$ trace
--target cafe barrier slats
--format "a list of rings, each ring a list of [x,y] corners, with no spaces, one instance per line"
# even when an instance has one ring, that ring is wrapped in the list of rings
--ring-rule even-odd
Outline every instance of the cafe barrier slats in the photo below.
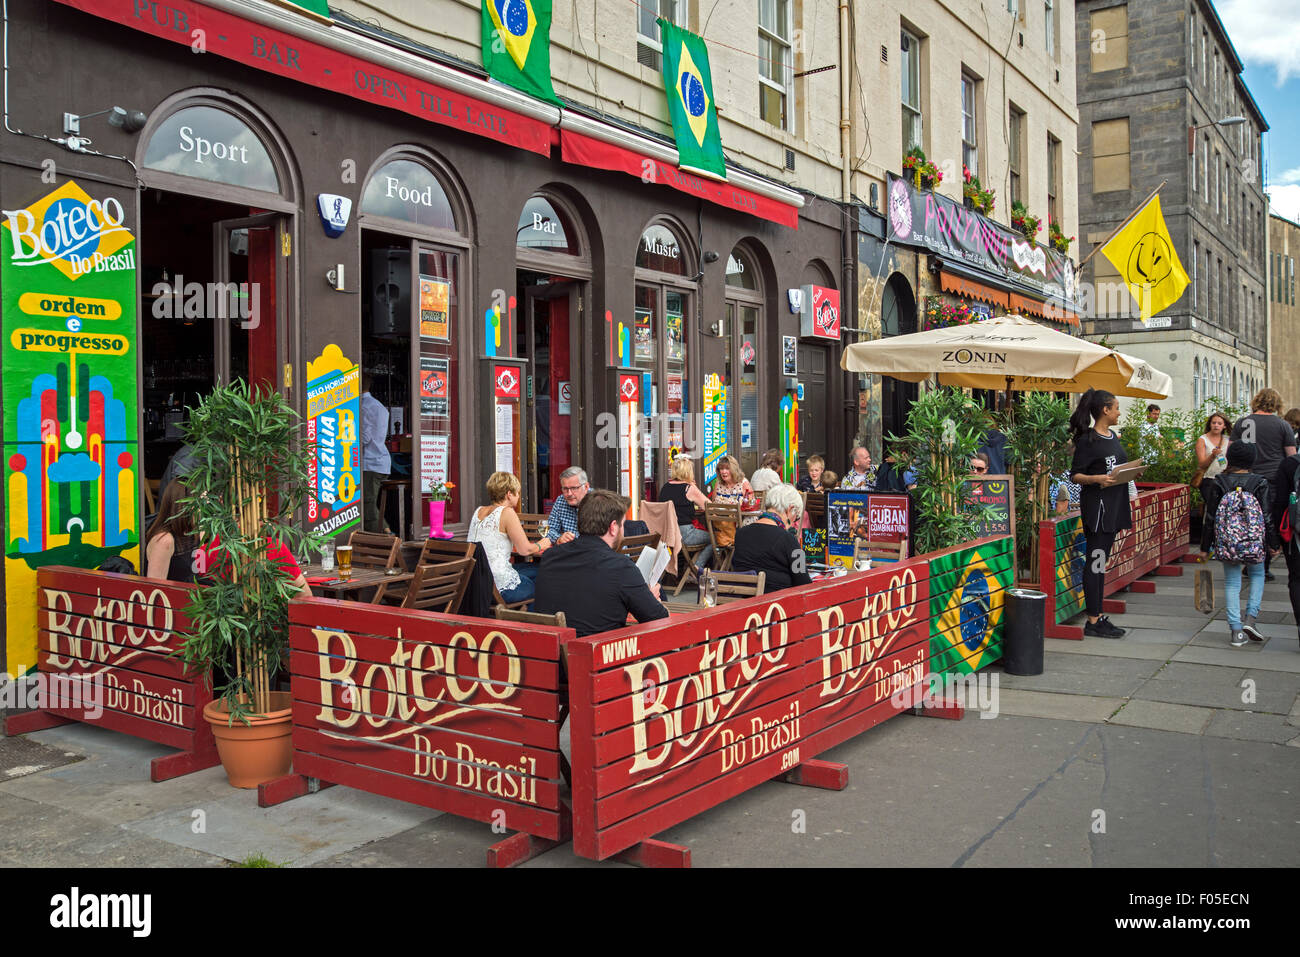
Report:
[[[294,773],[341,784],[556,840],[568,832],[569,816],[559,799],[561,690],[559,684],[560,641],[574,635],[570,630],[318,599],[293,601],[290,608],[291,686],[294,702]]]
[[[1177,569],[1163,568],[1188,553],[1190,488],[1184,484],[1139,484],[1139,495],[1131,504],[1133,527],[1118,533],[1106,566],[1105,596],[1126,588],[1154,590],[1154,582],[1137,580],[1157,570],[1176,575]],[[1045,633],[1047,637],[1078,639],[1083,637],[1083,626],[1064,623],[1084,611],[1082,575],[1087,560],[1085,540],[1079,512],[1040,521],[1038,533],[1039,586],[1048,596],[1045,612]]]
[[[568,643],[573,753],[574,841],[577,854],[602,860],[802,763],[896,713],[930,669],[932,650],[938,648],[949,668],[972,671],[1000,654],[1002,594],[1010,583],[1010,538],[988,538],[950,550],[693,614]]]
[[[207,681],[186,671],[183,661],[176,656],[190,623],[184,612],[193,586],[60,566],[38,569],[37,596],[40,623],[38,669],[48,682],[42,710],[9,718],[8,733],[26,733],[74,719],[180,749],[181,753],[153,760],[150,773],[155,782],[217,764],[218,760],[211,731],[201,712],[212,696]]]

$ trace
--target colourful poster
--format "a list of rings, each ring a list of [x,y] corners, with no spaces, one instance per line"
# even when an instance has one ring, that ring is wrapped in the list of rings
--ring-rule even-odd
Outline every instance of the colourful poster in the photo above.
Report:
[[[716,468],[718,460],[727,453],[727,417],[726,412],[727,390],[722,384],[720,376],[715,373],[706,376],[703,392],[704,445],[703,472],[703,482],[707,487],[716,477]]]
[[[683,319],[682,315],[668,314],[666,318],[667,360],[672,361],[684,361]]]
[[[140,568],[138,500],[136,245],[121,201],[111,196],[92,196],[71,180],[23,208],[4,208],[0,237],[0,280],[3,308],[4,507],[7,669],[18,676],[36,669],[36,568],[57,564],[93,568],[118,554]]]
[[[308,530],[314,534],[333,535],[357,527],[361,519],[360,372],[356,363],[345,357],[337,344],[326,345],[321,355],[307,364],[307,439],[316,443],[317,452],[309,468]]]
[[[426,416],[445,417],[449,415],[449,359],[432,356],[420,355],[420,414]]]
[[[635,331],[634,344],[636,360],[654,360],[654,342],[650,310],[638,309],[635,312]]]
[[[420,319],[421,337],[443,341],[449,341],[449,313],[450,285],[447,281],[420,274]]]
[[[827,493],[826,507],[827,523],[828,565],[852,568],[856,539],[869,540],[869,493],[864,491],[842,490],[833,490]]]

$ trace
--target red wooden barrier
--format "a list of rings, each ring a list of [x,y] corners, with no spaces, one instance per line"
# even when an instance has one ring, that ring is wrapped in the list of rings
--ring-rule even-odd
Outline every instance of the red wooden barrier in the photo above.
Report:
[[[1139,485],[1139,495],[1132,503],[1133,526],[1117,536],[1107,564],[1105,595],[1111,595],[1125,588],[1135,592],[1155,592],[1155,582],[1139,580],[1152,572],[1163,575],[1181,575],[1181,567],[1172,564],[1189,550],[1189,488],[1185,485],[1144,483]],[[1040,588],[1048,595],[1045,610],[1045,633],[1047,637],[1079,640],[1083,639],[1083,626],[1065,623],[1084,610],[1081,578],[1084,561],[1084,547],[1079,512],[1043,521],[1039,526],[1038,551]],[[1104,612],[1122,614],[1126,608],[1123,601],[1108,598],[1104,604]]]
[[[294,774],[259,788],[259,801],[264,807],[309,792],[317,781],[341,784],[467,817],[523,832],[494,847],[488,857],[497,864],[515,864],[569,837],[572,815],[560,796],[564,760],[558,744],[566,697],[559,649],[574,630],[443,615],[325,599],[295,600],[290,607],[290,682],[293,701]]]
[[[1000,621],[1002,582],[983,578],[978,593],[967,597],[941,559],[972,547],[970,543],[955,549],[703,611],[568,642],[573,756],[574,846],[578,855],[601,860],[625,851],[638,860],[665,860],[664,846],[651,836],[757,785],[796,770],[793,780],[820,786],[843,787],[843,768],[811,759],[910,706],[912,698],[893,695],[916,688],[930,668],[932,639],[951,649],[943,634],[958,620],[978,649],[970,654],[985,662],[998,652],[987,645],[994,613]],[[1011,538],[980,540],[993,555],[1009,552]],[[957,604],[931,601],[933,587],[955,592]],[[689,861],[681,848],[672,863]]]
[[[183,660],[174,656],[190,623],[184,612],[193,585],[52,565],[38,570],[37,591],[39,632],[38,678],[43,684],[44,702],[39,710],[9,717],[6,728],[10,734],[28,733],[75,720],[107,728],[180,749],[181,753],[155,758],[151,764],[151,780],[159,781],[219,764],[210,726],[202,716],[202,709],[211,699],[211,687],[203,677],[187,673]]]

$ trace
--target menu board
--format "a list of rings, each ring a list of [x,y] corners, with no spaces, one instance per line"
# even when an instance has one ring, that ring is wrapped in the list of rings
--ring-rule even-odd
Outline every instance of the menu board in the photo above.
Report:
[[[991,535],[1014,535],[1014,478],[1009,475],[991,475],[987,476],[972,476],[966,479],[965,484],[971,489],[975,505],[990,506],[995,510],[990,521],[981,523],[980,537]]]

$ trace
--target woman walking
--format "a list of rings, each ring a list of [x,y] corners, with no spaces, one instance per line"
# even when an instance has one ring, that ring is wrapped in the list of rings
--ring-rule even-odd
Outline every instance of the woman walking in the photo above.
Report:
[[[1226,469],[1226,454],[1230,441],[1228,435],[1231,425],[1221,413],[1213,413],[1206,421],[1204,433],[1198,440],[1195,447],[1199,477],[1194,476],[1191,485],[1198,488],[1203,481],[1212,480]]]
[[[1080,486],[1080,503],[1086,547],[1083,581],[1087,619],[1084,635],[1118,639],[1126,633],[1102,614],[1106,563],[1117,533],[1132,526],[1130,500],[1136,493],[1134,487],[1118,481],[1110,474],[1115,467],[1129,461],[1113,428],[1121,418],[1119,404],[1114,395],[1105,391],[1089,389],[1082,397],[1069,422],[1074,442],[1074,453],[1070,479]]]

